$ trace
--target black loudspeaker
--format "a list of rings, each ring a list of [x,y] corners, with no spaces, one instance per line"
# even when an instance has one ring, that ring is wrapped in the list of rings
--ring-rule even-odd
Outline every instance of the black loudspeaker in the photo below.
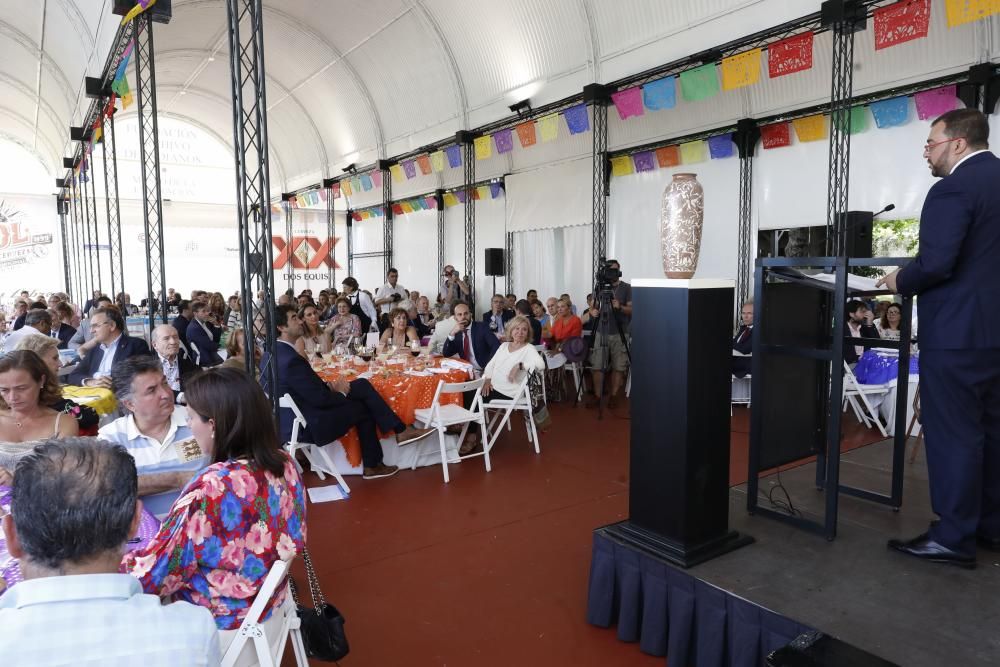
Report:
[[[504,257],[504,248],[487,248],[485,251],[485,274],[489,276],[501,276],[505,275]]]
[[[873,258],[873,211],[848,211],[845,215],[845,253],[847,257],[860,258]]]

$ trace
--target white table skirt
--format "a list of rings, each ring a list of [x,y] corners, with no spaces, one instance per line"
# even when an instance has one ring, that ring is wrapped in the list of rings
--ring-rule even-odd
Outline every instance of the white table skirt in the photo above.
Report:
[[[397,445],[395,437],[381,439],[384,465],[394,465],[404,469],[412,468],[416,460],[416,467],[440,465],[440,457],[439,438],[437,434],[433,434],[419,442],[402,446]],[[354,467],[349,464],[344,448],[338,440],[323,447],[326,452],[342,475],[363,475],[363,465]],[[457,435],[445,434],[446,450],[451,460],[457,458],[459,446]],[[474,430],[478,434],[478,427]]]
[[[888,435],[893,436],[895,427],[895,409],[897,393],[896,382],[892,381],[889,389],[878,408],[880,415],[886,420]],[[909,375],[908,390],[906,400],[906,419],[903,426],[908,426],[913,416],[913,398],[918,387],[919,379],[919,375]],[[915,436],[920,433],[922,427],[918,422],[915,426],[911,435]]]

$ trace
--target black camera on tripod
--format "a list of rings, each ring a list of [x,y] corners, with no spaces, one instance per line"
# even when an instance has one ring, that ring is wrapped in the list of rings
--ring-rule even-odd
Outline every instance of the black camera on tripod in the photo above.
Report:
[[[618,281],[622,275],[621,270],[614,265],[618,262],[606,260],[603,256],[599,260],[599,267],[596,273],[596,286],[598,292],[607,289],[611,289],[614,282]]]

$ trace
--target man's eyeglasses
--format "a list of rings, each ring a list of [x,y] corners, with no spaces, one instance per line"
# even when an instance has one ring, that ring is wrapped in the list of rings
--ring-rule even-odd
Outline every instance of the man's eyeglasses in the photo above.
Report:
[[[962,139],[966,139],[966,137],[956,137],[934,142],[927,141],[924,146],[924,153],[931,151],[935,147],[939,145],[948,143]]]

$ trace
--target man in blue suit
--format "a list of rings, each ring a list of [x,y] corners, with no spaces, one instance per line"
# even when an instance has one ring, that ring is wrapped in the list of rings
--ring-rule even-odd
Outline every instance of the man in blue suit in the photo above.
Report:
[[[150,350],[144,339],[128,337],[124,319],[116,307],[110,306],[96,310],[91,317],[91,331],[97,346],[80,361],[75,371],[70,376],[68,384],[111,388],[111,370],[115,364],[125,359],[139,355],[150,355]]]
[[[416,429],[406,426],[385,402],[366,379],[358,379],[349,383],[342,379],[327,385],[312,369],[295,347],[295,342],[303,335],[303,326],[295,308],[289,305],[279,305],[275,312],[275,323],[279,336],[276,348],[278,395],[289,394],[307,421],[308,436],[315,443],[322,445],[332,442],[346,434],[351,427],[357,427],[362,449],[363,479],[373,479],[392,476],[398,472],[397,466],[388,466],[383,463],[383,453],[376,427],[384,433],[394,432],[400,445],[415,442],[432,434],[433,429]],[[280,412],[280,428],[283,439],[287,441],[291,434],[293,417],[290,410],[283,408]],[[269,363],[269,357],[265,355],[261,367]]]
[[[192,303],[192,320],[188,326],[186,334],[186,340],[196,365],[205,368],[220,365],[223,361],[218,352],[219,342],[221,338],[222,330],[216,321],[213,314],[206,303],[200,301]]]
[[[506,308],[506,302],[505,297],[499,294],[495,294],[491,300],[491,309],[483,314],[482,320],[490,329],[494,333],[502,336],[507,322],[515,316],[515,311]]]
[[[447,357],[458,356],[464,360],[469,361],[478,370],[485,368],[501,344],[497,337],[490,329],[488,324],[484,322],[473,322],[469,306],[460,302],[452,308],[455,324],[443,347],[443,355]]]
[[[932,508],[939,517],[924,534],[910,540],[889,540],[890,548],[921,559],[975,568],[976,547],[1000,552],[1000,308],[1000,283],[995,275],[1000,262],[1000,160],[988,151],[988,124],[985,116],[974,108],[951,111],[933,121],[924,153],[933,175],[942,179],[930,189],[921,212],[919,252],[912,262],[879,281],[892,291],[920,297],[920,390]]]

